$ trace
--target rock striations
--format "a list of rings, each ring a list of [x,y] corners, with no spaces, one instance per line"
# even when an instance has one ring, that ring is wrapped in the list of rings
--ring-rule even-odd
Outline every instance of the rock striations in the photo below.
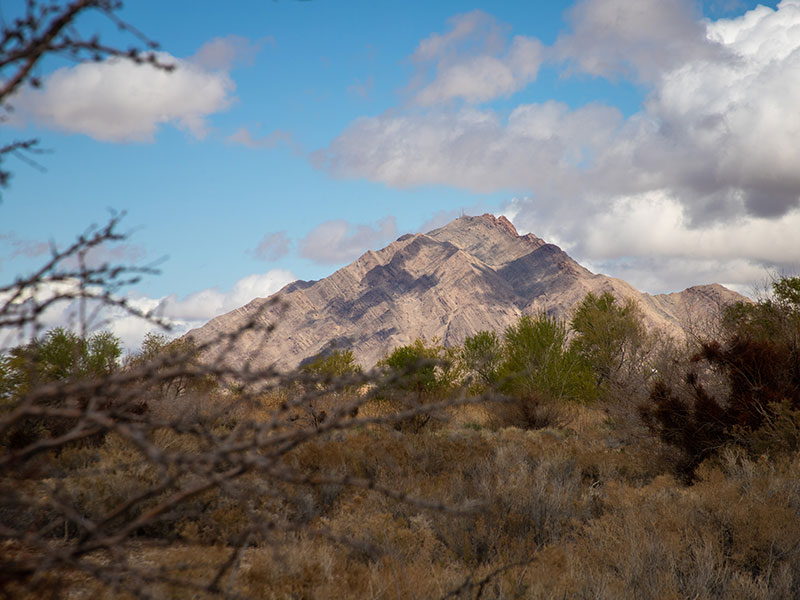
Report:
[[[438,338],[445,344],[455,344],[481,329],[501,332],[523,314],[544,310],[566,320],[587,292],[602,293],[608,291],[620,298],[632,298],[640,305],[649,328],[659,328],[674,336],[683,337],[690,328],[714,314],[720,306],[744,298],[718,284],[696,286],[679,293],[652,295],[640,292],[624,281],[588,271],[558,247],[529,234],[520,236],[507,218],[485,215],[474,217],[465,216],[426,234],[406,234],[380,251],[369,251],[351,264],[318,281],[290,283],[270,298],[257,298],[241,308],[215,318],[187,335],[201,343],[238,329],[251,319],[276,328],[267,336],[257,328],[243,333],[233,344],[225,344],[224,355],[206,357],[240,365],[248,361],[258,368],[272,364],[286,370],[333,347],[351,347],[358,361],[368,368],[393,348],[419,338]]]

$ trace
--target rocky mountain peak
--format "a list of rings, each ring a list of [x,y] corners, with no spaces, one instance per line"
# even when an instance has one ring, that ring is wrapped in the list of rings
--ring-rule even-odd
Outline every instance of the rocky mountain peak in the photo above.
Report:
[[[489,214],[478,216],[463,216],[438,229],[428,232],[427,236],[442,242],[447,241],[468,253],[473,255],[493,268],[501,268],[544,245],[544,241],[532,235],[520,236],[511,222],[504,216],[499,217]]]
[[[503,215],[499,217],[495,217],[493,214],[486,213],[479,218],[490,219],[493,224],[501,228],[506,231],[511,235],[515,237],[520,237],[516,229],[512,223]]]
[[[417,338],[438,338],[446,344],[456,344],[481,329],[501,332],[521,316],[543,310],[567,320],[587,292],[610,292],[620,298],[632,298],[641,307],[647,326],[681,338],[688,327],[719,310],[719,306],[743,298],[719,285],[697,286],[683,292],[653,296],[639,292],[624,281],[589,272],[559,248],[531,234],[520,236],[509,219],[488,214],[479,216],[464,216],[428,233],[406,234],[382,249],[365,253],[357,260],[320,281],[291,283],[277,293],[282,306],[270,304],[271,298],[258,298],[241,308],[218,317],[187,335],[201,343],[237,329],[253,317],[276,326],[267,338],[255,331],[246,331],[232,347],[209,352],[206,360],[222,360],[236,364],[251,360],[254,366],[274,365],[288,369],[332,347],[350,347],[358,361],[368,368],[398,345],[411,343]]]

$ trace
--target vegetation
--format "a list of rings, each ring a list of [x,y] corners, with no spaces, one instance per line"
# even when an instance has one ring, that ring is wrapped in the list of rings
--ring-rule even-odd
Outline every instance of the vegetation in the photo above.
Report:
[[[598,296],[589,292],[576,309],[570,325],[575,335],[570,346],[593,372],[598,394],[607,396],[633,392],[635,387],[647,382],[650,356],[655,343],[653,335],[646,332],[639,307],[630,298],[620,303],[609,291]]]
[[[385,374],[385,378],[378,388],[376,395],[390,411],[397,413],[412,412],[410,416],[397,420],[394,425],[396,429],[418,433],[431,421],[432,417],[441,417],[430,406],[438,402],[447,402],[447,398],[456,392],[460,379],[460,370],[457,358],[458,350],[441,346],[436,340],[430,344],[418,338],[414,343],[396,348],[376,365]]]
[[[656,381],[650,394],[650,402],[641,408],[642,417],[648,425],[664,442],[677,448],[682,453],[678,469],[685,478],[691,479],[702,461],[730,443],[737,442],[750,450],[751,455],[797,450],[800,437],[800,310],[800,277],[785,277],[773,282],[773,295],[754,303],[741,303],[725,308],[722,318],[722,338],[703,340],[692,355],[682,382]]]
[[[337,350],[313,360],[295,373],[228,369],[201,360],[206,347],[160,334],[148,334],[140,350],[120,361],[119,341],[106,331],[83,336],[57,328],[2,354],[0,422],[0,592],[11,597],[96,595],[100,597],[404,597],[793,598],[800,592],[800,496],[794,475],[800,466],[798,278],[781,278],[768,298],[724,309],[718,334],[673,357],[671,370],[660,363],[659,341],[647,334],[635,307],[608,296],[586,296],[568,325],[544,314],[526,315],[501,334],[480,331],[457,348],[420,340],[394,349],[370,372],[359,368],[352,350]],[[19,315],[19,305],[10,304],[5,313]],[[638,402],[639,412],[617,409]]]
[[[501,386],[503,390],[516,395],[525,395],[535,393],[545,394],[558,401],[572,401],[585,399],[589,393],[587,389],[590,382],[591,373],[579,355],[567,343],[567,329],[564,323],[543,313],[533,316],[526,315],[520,318],[518,323],[507,328],[504,338],[504,361],[501,368],[503,379]]]
[[[501,340],[494,331],[481,331],[466,338],[462,346],[459,357],[465,371],[473,377],[472,385],[478,390],[486,390],[498,384],[500,377],[501,365],[503,360]]]
[[[122,351],[119,339],[109,332],[98,332],[85,339],[63,328],[55,328],[48,331],[43,337],[33,340],[27,344],[13,349],[3,358],[0,387],[3,398],[18,396],[43,383],[93,377],[97,378],[109,375],[117,369]]]
[[[108,332],[41,331],[41,315],[55,303],[76,302],[112,307],[157,323],[153,316],[139,313],[116,293],[144,270],[122,265],[89,267],[80,260],[91,248],[124,240],[116,218],[53,255],[40,271],[0,289],[0,332],[26,333],[29,341],[0,355],[0,596],[12,598],[609,598],[793,599],[800,591],[800,277],[780,277],[766,299],[725,308],[718,329],[682,350],[646,331],[635,306],[606,294],[586,296],[568,325],[545,314],[526,315],[504,332],[478,332],[456,348],[422,340],[392,350],[373,371],[359,369],[350,350],[333,351],[294,373],[228,367],[201,359],[210,347],[151,333],[138,352],[121,361],[119,341]],[[74,35],[75,17],[92,8],[113,19],[120,4],[97,0],[69,4],[28,2],[29,19],[11,24],[4,34],[6,68],[0,101],[21,85],[41,55],[60,49],[77,58],[123,54]],[[25,141],[0,149],[0,155],[35,146]],[[241,330],[215,340],[223,349]],[[126,56],[141,62],[151,56],[133,51]],[[258,326],[259,314],[242,331]]]
[[[328,383],[340,378],[350,375],[356,375],[361,373],[361,368],[355,361],[354,355],[352,349],[341,350],[335,349],[327,355],[321,356],[312,361],[301,368],[302,371],[319,377],[323,383]]]
[[[40,386],[50,383],[89,380],[101,380],[111,374],[118,368],[121,351],[119,339],[109,332],[98,332],[85,339],[63,328],[56,328],[47,332],[44,336],[25,345],[14,348],[0,358],[0,404],[4,407],[14,407]],[[42,438],[59,437],[74,426],[74,419],[51,415],[30,415],[6,429],[4,442],[11,449],[23,448]],[[48,407],[55,410],[64,408],[61,397],[57,396],[47,403]],[[83,397],[76,399],[81,406],[87,406],[92,399]]]

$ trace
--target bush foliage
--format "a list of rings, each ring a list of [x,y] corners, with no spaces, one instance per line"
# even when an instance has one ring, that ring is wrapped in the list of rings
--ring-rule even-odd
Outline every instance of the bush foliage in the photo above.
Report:
[[[722,339],[706,339],[692,356],[682,382],[676,383],[659,380],[654,385],[648,403],[642,406],[641,413],[645,422],[664,442],[677,448],[683,453],[679,471],[690,479],[700,463],[730,443],[738,441],[754,453],[795,451],[800,424],[796,417],[800,408],[800,303],[798,297],[800,277],[778,279],[773,285],[773,295],[753,303],[739,303],[726,308],[723,314]]]

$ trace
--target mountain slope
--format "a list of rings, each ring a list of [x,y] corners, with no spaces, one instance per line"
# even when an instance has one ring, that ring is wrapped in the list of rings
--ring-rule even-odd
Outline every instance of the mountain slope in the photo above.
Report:
[[[716,311],[721,306],[743,297],[717,284],[692,287],[680,293],[652,295],[640,292],[622,280],[591,273],[557,247],[529,234],[520,237],[509,220],[488,215],[463,217],[426,234],[406,234],[380,251],[369,251],[354,262],[320,281],[291,283],[269,298],[258,298],[236,310],[220,316],[187,334],[200,343],[234,331],[252,319],[263,325],[276,325],[268,337],[256,329],[242,333],[232,346],[206,357],[210,360],[224,359],[238,365],[249,360],[255,366],[275,365],[286,370],[333,346],[352,348],[359,363],[369,367],[396,346],[406,344],[419,337],[430,339],[436,337],[446,344],[456,344],[477,331],[487,329],[501,332],[521,315],[542,310],[565,319],[588,292],[610,292],[621,298],[632,298],[641,306],[647,326],[678,336]]]

